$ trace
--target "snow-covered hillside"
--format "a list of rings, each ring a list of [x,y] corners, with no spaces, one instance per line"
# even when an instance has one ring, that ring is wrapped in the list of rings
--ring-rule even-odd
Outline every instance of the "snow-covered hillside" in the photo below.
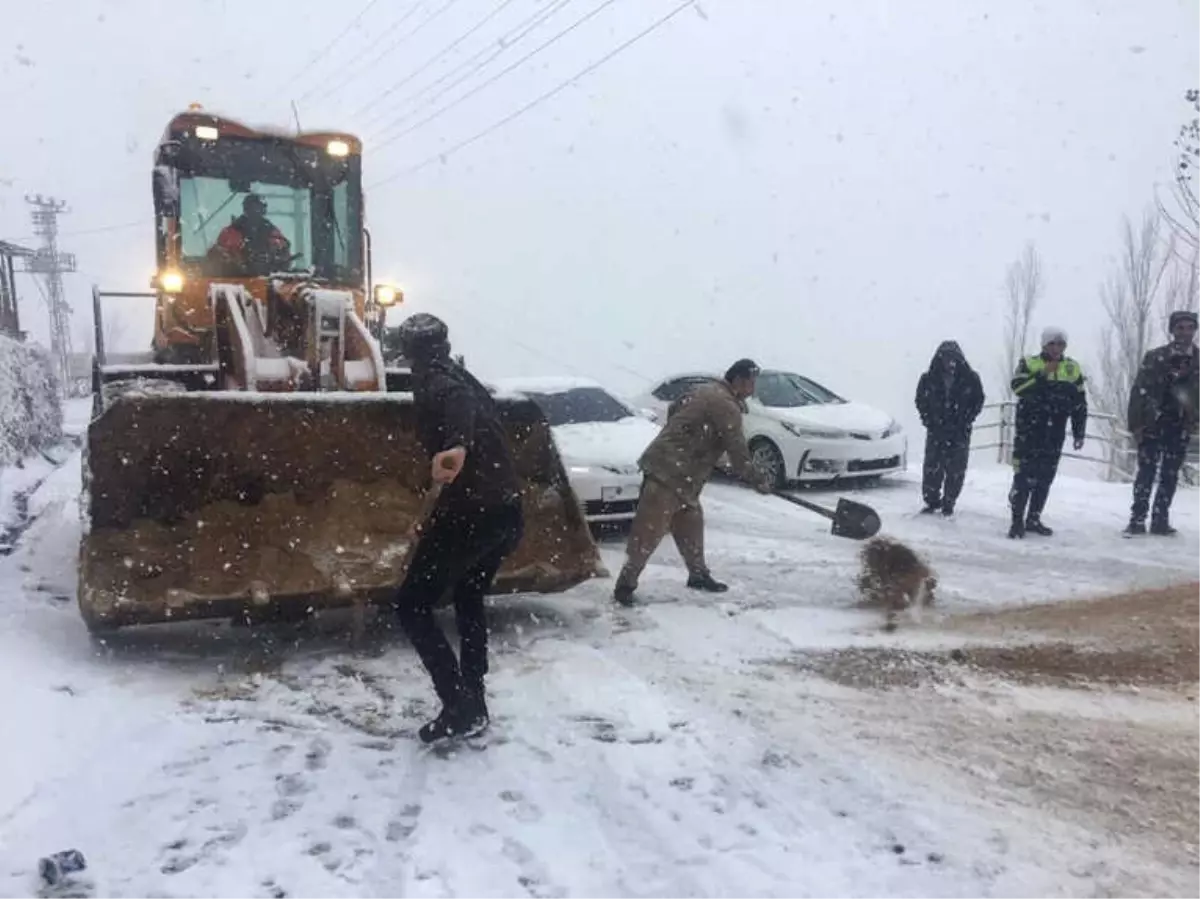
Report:
[[[1097,810],[1109,749],[1127,751],[1111,778],[1144,777],[1151,800],[1163,758],[1184,772],[1195,753],[1195,703],[1167,691],[1021,685],[977,674],[894,690],[863,689],[814,672],[806,654],[831,650],[928,651],[979,644],[980,638],[948,624],[960,614],[1191,581],[1197,576],[1197,503],[1191,491],[1176,500],[1177,539],[1121,539],[1129,488],[1064,477],[1055,487],[1046,514],[1054,539],[1005,540],[1007,471],[984,464],[970,473],[955,522],[918,517],[919,493],[911,476],[856,495],[880,509],[886,529],[927,554],[941,578],[940,616],[886,635],[876,615],[856,609],[851,585],[858,545],[829,536],[827,522],[781,501],[718,483],[705,492],[710,563],[733,588],[717,600],[687,591],[675,548],[664,544],[643,578],[646,608],[619,612],[610,604],[611,581],[595,581],[558,596],[504,598],[493,603],[492,734],[481,746],[438,755],[416,745],[414,727],[435,709],[426,679],[402,637],[377,625],[367,646],[352,651],[336,618],[311,628],[250,631],[209,624],[119,632],[103,645],[90,643],[73,605],[79,463],[77,454],[29,496],[32,524],[0,569],[0,673],[9,735],[0,750],[0,895],[29,894],[38,856],[73,846],[88,857],[96,895],[407,896],[500,895],[1195,895],[1195,851],[1135,801]],[[620,566],[621,543],[606,542],[602,551],[611,570]]]

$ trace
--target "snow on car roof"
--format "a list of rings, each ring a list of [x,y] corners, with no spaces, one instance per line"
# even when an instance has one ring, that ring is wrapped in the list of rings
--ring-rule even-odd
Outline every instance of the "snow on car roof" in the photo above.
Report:
[[[580,388],[604,388],[599,382],[587,378],[564,376],[528,376],[524,377],[511,377],[492,379],[489,383],[501,391],[524,393],[561,393]]]

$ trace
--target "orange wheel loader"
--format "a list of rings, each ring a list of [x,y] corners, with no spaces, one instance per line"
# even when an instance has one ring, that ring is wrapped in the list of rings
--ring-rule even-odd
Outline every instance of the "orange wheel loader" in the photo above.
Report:
[[[260,130],[193,108],[171,120],[156,151],[153,178],[157,274],[148,293],[93,291],[96,351],[93,369],[93,415],[86,436],[79,606],[93,632],[129,625],[206,618],[258,621],[304,616],[322,608],[386,602],[398,587],[411,524],[429,487],[428,460],[416,441],[411,394],[388,391],[377,331],[396,291],[372,284],[361,182],[361,142],[352,135],[331,132],[284,134]],[[526,536],[494,581],[496,593],[562,591],[604,571],[544,417],[530,400],[498,399],[522,481],[526,518]],[[145,354],[105,355],[102,305],[110,296],[142,297],[155,318],[151,351]]]

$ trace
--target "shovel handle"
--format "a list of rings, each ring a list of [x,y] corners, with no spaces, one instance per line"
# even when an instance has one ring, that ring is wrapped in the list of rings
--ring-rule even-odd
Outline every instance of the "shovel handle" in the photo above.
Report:
[[[835,512],[819,505],[811,502],[780,491],[776,491],[772,494],[777,497],[821,515],[831,520],[835,519]]]

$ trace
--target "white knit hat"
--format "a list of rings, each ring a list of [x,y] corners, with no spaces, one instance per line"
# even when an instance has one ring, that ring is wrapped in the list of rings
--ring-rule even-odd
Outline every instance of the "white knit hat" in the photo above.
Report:
[[[1059,341],[1067,344],[1067,333],[1061,328],[1051,326],[1044,329],[1041,335],[1041,346],[1044,347],[1052,342]]]

